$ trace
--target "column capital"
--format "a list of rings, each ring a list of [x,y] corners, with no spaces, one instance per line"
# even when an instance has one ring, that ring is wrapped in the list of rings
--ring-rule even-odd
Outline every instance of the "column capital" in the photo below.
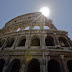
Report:
[[[60,58],[63,59],[64,57],[64,55],[60,55]]]

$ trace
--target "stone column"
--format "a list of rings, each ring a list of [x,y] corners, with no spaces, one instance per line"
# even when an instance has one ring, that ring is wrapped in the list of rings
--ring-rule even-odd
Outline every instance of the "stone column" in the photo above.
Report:
[[[44,30],[43,25],[41,25],[40,28],[40,30]]]
[[[48,72],[48,61],[51,59],[49,55],[46,59],[46,72]]]
[[[10,62],[11,57],[9,57],[6,62],[3,68],[2,72],[8,72],[9,64],[9,60]]]
[[[64,60],[64,55],[60,55],[62,66],[62,72],[68,72],[66,68],[66,66]]]
[[[43,51],[42,62],[42,72],[46,72],[46,60],[45,53]]]
[[[3,72],[7,72],[8,66],[9,65],[4,65],[4,67],[2,71]]]
[[[43,28],[44,24],[44,23],[43,19],[41,23],[40,21],[40,29],[41,31],[44,30],[44,26]]]
[[[43,72],[46,72],[46,67],[44,63],[42,70],[43,68]]]
[[[20,31],[22,31],[24,26],[25,25],[21,25]]]
[[[45,46],[45,41],[44,34],[40,34],[42,35],[40,39],[41,39],[41,48],[43,49],[47,48]]]
[[[14,26],[12,30],[12,32],[14,32],[16,27]]]
[[[44,30],[44,27],[43,27],[45,24],[45,17],[42,17],[41,21],[40,22],[40,30]]]
[[[28,49],[30,40],[29,39],[29,35],[27,35],[26,38],[25,48]]]
[[[19,72],[24,72],[25,68],[25,64],[22,64],[22,65]]]
[[[30,26],[29,30],[32,30],[33,27],[31,23]]]
[[[56,44],[57,47],[60,47],[59,41],[57,37],[56,33],[54,33]]]
[[[17,46],[19,39],[18,35],[15,39],[13,46],[13,48],[14,50],[15,46]]]
[[[43,70],[42,65],[41,63],[40,68],[40,72],[44,72],[41,70]]]
[[[5,48],[8,41],[8,36],[5,40],[4,45],[3,43],[2,49],[4,49]]]

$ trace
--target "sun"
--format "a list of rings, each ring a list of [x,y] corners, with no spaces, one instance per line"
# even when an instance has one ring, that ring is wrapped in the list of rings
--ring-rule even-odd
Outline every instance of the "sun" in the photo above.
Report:
[[[49,17],[50,13],[50,11],[48,7],[44,7],[40,9],[40,11],[44,16]]]

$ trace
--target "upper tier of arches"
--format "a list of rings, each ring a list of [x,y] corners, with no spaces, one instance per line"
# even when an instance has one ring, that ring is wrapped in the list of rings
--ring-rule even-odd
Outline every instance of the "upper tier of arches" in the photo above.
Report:
[[[51,19],[47,19],[44,15],[41,14],[43,13],[37,12],[33,13],[30,13],[23,15],[17,17],[13,19],[6,23],[2,30],[1,29],[1,33],[4,32],[6,33],[7,32],[19,31],[26,30],[35,30],[40,29],[38,30],[48,29],[52,29],[57,30],[55,26],[52,24],[52,20]]]

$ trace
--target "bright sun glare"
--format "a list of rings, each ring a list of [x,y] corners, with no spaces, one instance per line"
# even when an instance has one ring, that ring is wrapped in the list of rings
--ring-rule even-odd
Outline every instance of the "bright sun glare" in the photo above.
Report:
[[[50,11],[48,7],[44,7],[40,9],[40,11],[44,16],[49,17],[50,13]]]

